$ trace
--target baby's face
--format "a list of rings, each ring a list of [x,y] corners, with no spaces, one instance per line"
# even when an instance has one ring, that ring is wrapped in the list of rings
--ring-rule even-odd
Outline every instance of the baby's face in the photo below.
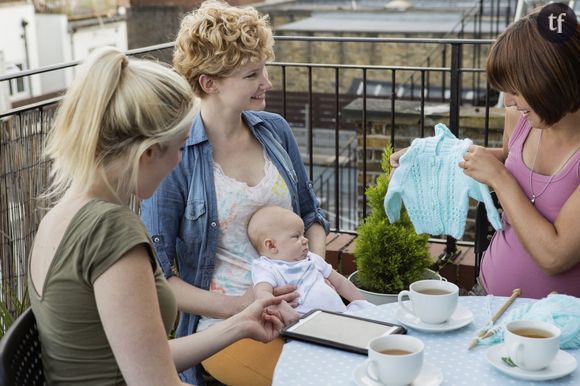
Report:
[[[308,240],[304,235],[304,224],[300,217],[294,215],[282,218],[279,223],[280,225],[276,230],[273,238],[276,244],[277,250],[276,259],[288,261],[299,261],[305,259],[308,253]]]

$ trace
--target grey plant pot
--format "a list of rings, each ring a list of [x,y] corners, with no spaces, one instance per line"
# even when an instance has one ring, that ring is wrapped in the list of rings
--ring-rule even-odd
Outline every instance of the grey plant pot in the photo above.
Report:
[[[357,287],[359,291],[364,296],[366,300],[373,304],[378,305],[397,302],[398,294],[387,294],[372,292],[361,289]],[[423,279],[440,280],[446,280],[440,275],[434,271],[429,269],[425,269]],[[358,270],[349,275],[348,280],[352,282],[356,285],[356,277]]]

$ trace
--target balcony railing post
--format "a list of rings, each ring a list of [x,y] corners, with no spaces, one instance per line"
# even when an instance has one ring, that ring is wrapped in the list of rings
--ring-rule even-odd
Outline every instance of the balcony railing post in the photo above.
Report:
[[[442,81],[441,90],[442,96],[441,94],[442,101],[445,101],[446,80],[446,73],[444,70],[442,73]],[[446,66],[447,46],[448,45],[443,45],[442,54],[441,67],[445,68]]]
[[[362,71],[363,83],[363,106],[362,117],[363,121],[362,150],[363,171],[362,192],[362,197],[363,201],[362,210],[363,211],[362,216],[364,219],[367,215],[367,199],[366,195],[367,181],[367,71],[364,67]]]
[[[282,101],[283,109],[282,107],[283,115],[287,120],[287,109],[286,88],[286,66],[281,66],[282,76],[281,75],[282,89]]]
[[[477,15],[478,15],[477,19],[477,23],[475,23],[477,26],[477,34],[473,37],[480,40],[483,35],[482,30],[482,21],[484,13],[484,0],[479,0],[479,9]]]
[[[340,218],[342,210],[341,204],[341,194],[340,185],[342,181],[340,167],[340,155],[339,151],[340,145],[340,78],[340,72],[337,67],[335,70],[335,138],[335,182],[335,212],[336,217],[335,226],[339,232],[340,230]]]
[[[461,53],[462,47],[460,43],[451,43],[451,69],[450,100],[450,130],[455,136],[459,136],[459,114],[461,98],[461,63],[462,57]],[[454,238],[447,236],[446,241],[446,247],[443,253],[439,257],[439,262],[444,262],[455,259],[458,254],[456,242]]]
[[[425,70],[421,70],[421,77],[420,108],[420,127],[421,137],[424,137],[425,133],[425,91],[426,75]]]
[[[458,136],[459,120],[459,114],[461,99],[461,45],[458,43],[452,43],[451,62],[451,73],[450,96],[450,129],[455,136]]]
[[[394,150],[396,148],[395,141],[395,101],[397,96],[395,88],[396,82],[396,70],[391,70],[391,105],[390,109],[391,125],[391,146]]]
[[[485,107],[484,131],[484,146],[487,147],[489,146],[489,125],[490,107],[489,102],[490,104],[489,96],[490,98],[490,93],[491,91],[489,82],[486,81]]]
[[[308,107],[306,112],[307,116],[307,124],[308,136],[309,140],[308,144],[309,164],[309,175],[311,180],[315,179],[314,178],[314,174],[313,167],[314,169],[313,150],[313,110],[312,106],[313,104],[312,75],[312,66],[308,66]]]
[[[495,36],[495,17],[496,11],[495,13],[496,4],[496,0],[490,0],[489,20],[490,26],[490,36]]]
[[[499,33],[500,20],[501,16],[500,4],[500,0],[497,0],[496,12],[495,19],[495,34],[493,35],[497,36]]]

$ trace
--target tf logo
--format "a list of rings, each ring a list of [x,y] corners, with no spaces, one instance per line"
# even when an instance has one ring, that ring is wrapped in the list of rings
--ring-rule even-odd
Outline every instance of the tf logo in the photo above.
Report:
[[[565,4],[561,3],[552,3],[543,7],[538,16],[538,27],[542,36],[549,41],[555,43],[563,43],[577,32],[577,19],[574,11]]]

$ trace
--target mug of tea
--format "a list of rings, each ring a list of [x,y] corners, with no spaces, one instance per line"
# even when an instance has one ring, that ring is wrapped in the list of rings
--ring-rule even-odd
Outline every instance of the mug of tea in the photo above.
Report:
[[[375,338],[370,341],[368,351],[368,359],[367,375],[376,382],[388,386],[398,386],[409,385],[417,378],[421,371],[423,364],[423,359],[424,345],[422,341],[414,337],[406,335],[390,335]]]
[[[540,321],[530,321],[520,320],[511,322],[506,325],[504,336],[504,343],[511,360],[519,367],[526,370],[540,370],[550,365],[558,353],[560,345],[560,329],[552,324]]]
[[[443,323],[448,320],[455,311],[457,307],[459,288],[454,284],[446,281],[436,280],[421,280],[411,284],[408,290],[401,291],[398,295],[398,305],[409,313],[415,315],[424,323],[437,324]],[[411,308],[402,300],[405,296],[409,296]]]

